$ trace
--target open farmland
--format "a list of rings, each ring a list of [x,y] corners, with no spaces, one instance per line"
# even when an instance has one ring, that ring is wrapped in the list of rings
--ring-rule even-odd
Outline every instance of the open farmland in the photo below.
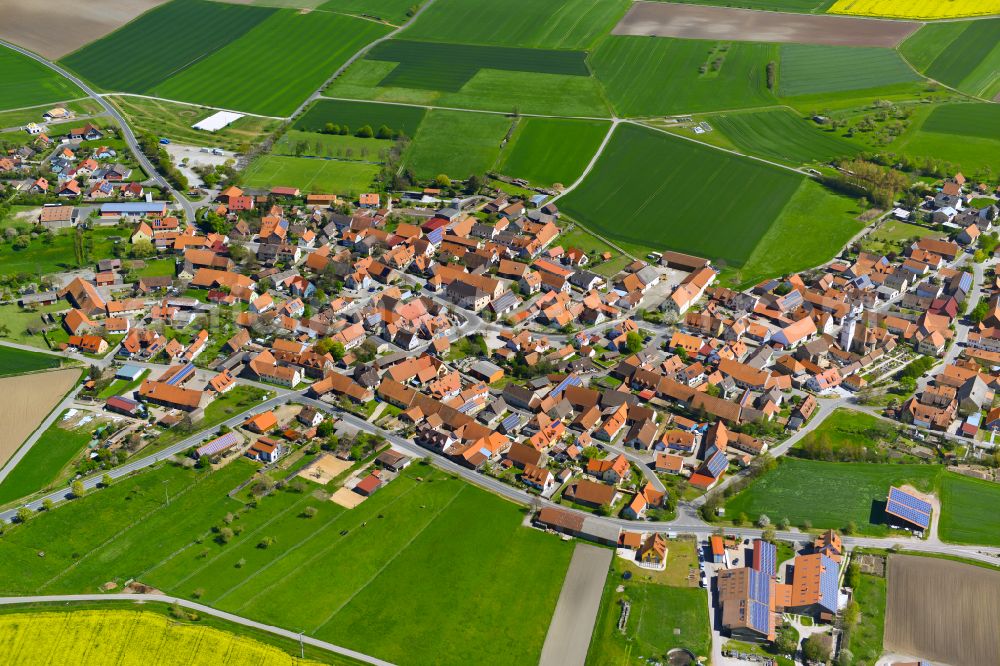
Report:
[[[805,45],[793,44],[780,46],[779,93],[784,97],[809,94],[871,89],[917,81],[921,78],[904,62],[897,52],[891,49]]]
[[[379,165],[371,163],[331,159],[270,155],[264,155],[257,159],[245,170],[243,181],[247,187],[268,189],[278,186],[295,187],[309,193],[357,194],[370,189],[372,181],[379,171]]]
[[[549,0],[543,3],[532,0],[509,0],[487,3],[476,0],[436,0],[403,35],[407,39],[430,41],[564,49],[582,49],[591,46],[597,38],[606,33],[625,12],[629,0]]]
[[[248,115],[244,116],[221,130],[210,132],[193,129],[192,125],[214,114],[216,110],[161,100],[127,95],[116,95],[105,98],[116,106],[125,117],[129,125],[139,133],[146,133],[197,146],[220,147],[239,151],[244,144],[257,142],[265,135],[275,130],[280,121]]]
[[[275,9],[237,5],[201,0],[173,0],[141,16],[109,35],[63,58],[60,62],[93,84],[106,90],[144,93],[163,81],[238,39],[274,13]],[[154,48],[155,44],[169,44],[169,48]]]
[[[427,466],[415,465],[355,509],[345,509],[311,492],[319,487],[303,480],[304,492],[291,486],[259,501],[254,508],[228,496],[254,466],[243,459],[214,472],[161,467],[36,517],[0,541],[0,553],[11,566],[0,577],[0,591],[94,591],[106,581],[135,578],[172,594],[188,596],[196,592],[204,604],[281,626],[300,627],[305,633],[402,664],[443,663],[521,664],[537,660],[573,547],[551,536],[522,527],[522,509]],[[227,513],[234,513],[233,527],[240,530],[227,544],[211,537]],[[505,650],[482,653],[483,644],[502,639]],[[455,563],[475,552],[477,567],[455,567]],[[36,544],[46,543],[46,557],[37,563]],[[29,575],[15,575],[13,568],[31,563]],[[114,525],[112,535],[92,528],[93,524]],[[407,605],[384,603],[388,597],[407,599]],[[453,622],[453,618],[474,616],[478,622]],[[303,517],[307,506],[317,510],[312,518]]]
[[[589,72],[585,62],[586,52],[572,51],[450,44],[396,40],[389,40],[374,47],[367,55],[367,59],[399,63],[378,85],[457,92],[481,69],[488,69],[582,76],[588,76]]]
[[[966,93],[986,99],[996,99],[1000,94],[1000,18],[996,19],[928,25],[902,45],[902,53],[929,77]]]
[[[611,33],[616,35],[653,36],[692,39],[721,39],[781,43],[825,44],[831,45],[894,47],[920,26],[914,22],[892,22],[836,16],[765,12],[737,8],[683,4],[638,0]]]
[[[0,466],[6,463],[26,439],[42,422],[49,413],[75,384],[80,375],[80,371],[76,369],[60,370],[0,379],[0,394],[7,396],[0,408],[0,416],[8,424],[0,441]]]
[[[457,179],[464,179],[473,174],[481,175],[494,167],[500,152],[501,143],[512,125],[511,119],[501,115],[432,110],[423,122],[406,154],[406,166],[414,171],[418,178],[432,178],[441,173]]]
[[[996,104],[946,104],[935,107],[921,124],[898,139],[892,146],[895,151],[916,158],[929,158],[948,161],[967,172],[975,173],[987,167],[995,173],[1000,171],[1000,108]]]
[[[293,126],[297,130],[317,132],[323,130],[328,122],[340,126],[346,125],[354,130],[368,124],[375,129],[384,124],[395,130],[399,130],[412,137],[416,132],[426,113],[425,109],[419,107],[338,100],[320,99],[307,109],[296,121]]]
[[[827,10],[831,13],[914,19],[941,19],[981,15],[1000,14],[1000,0],[838,0]]]
[[[66,422],[66,413],[42,434],[25,456],[4,480],[0,481],[0,505],[29,495],[49,486],[60,476],[60,472],[69,465],[91,440],[91,433],[101,422],[91,419],[87,424],[75,427],[62,427]]]
[[[755,112],[735,113],[714,116],[709,122],[734,143],[740,151],[778,161],[797,165],[814,162],[825,162],[838,157],[848,157],[859,153],[859,147],[838,137],[833,133],[819,129],[812,123],[785,109],[773,109]]]
[[[967,477],[956,474],[943,474],[940,493],[942,504],[944,508],[938,526],[938,534],[941,539],[951,542],[1000,546],[1000,518],[996,509],[1000,504],[1000,484]]]
[[[60,357],[21,350],[5,346],[0,348],[0,376],[7,376],[27,373],[60,367],[61,361]]]
[[[83,96],[82,91],[69,81],[52,70],[38,62],[13,50],[0,46],[0,71],[4,72],[0,80],[0,110],[32,106],[73,99]]]
[[[995,662],[1000,650],[1000,631],[997,624],[1000,613],[1000,572],[978,566],[942,559],[894,554],[889,556],[885,638],[885,649],[901,654],[918,654],[929,660],[961,666],[976,666]]]
[[[273,116],[288,116],[339,67],[365,44],[385,35],[390,28],[368,20],[323,12],[300,13],[294,10],[280,10],[226,47],[208,55],[153,87],[151,93],[158,96]]]
[[[672,0],[677,3],[713,6],[736,7],[756,10],[805,13],[820,13],[835,0]]]
[[[386,151],[392,148],[394,142],[389,139],[365,138],[349,135],[335,135],[295,130],[287,130],[273,146],[272,153],[276,155],[295,156],[306,156],[335,158],[351,161],[382,161]]]
[[[183,623],[157,613],[137,610],[81,610],[70,612],[63,610],[51,612],[34,610],[0,615],[0,632],[6,637],[0,646],[0,660],[8,664],[41,664],[72,663],[78,666],[102,666],[106,664],[156,664],[160,666],[192,666],[214,664],[233,666],[273,665],[308,666],[319,662],[299,659],[277,648],[252,639],[206,626]]]
[[[623,116],[650,116],[768,106],[777,102],[767,88],[766,68],[769,61],[777,60],[777,47],[769,44],[737,43],[624,36],[605,38],[591,57],[591,66],[604,87],[613,106]]]
[[[411,0],[329,0],[318,4],[317,9],[341,13],[353,14],[361,16],[375,17],[394,24],[402,24],[408,17],[412,9],[422,3]],[[266,4],[266,0],[260,4]]]
[[[803,180],[801,175],[745,158],[735,156],[663,133],[631,125],[620,125],[595,166],[581,185],[560,201],[560,209],[599,234],[632,247],[656,250],[671,249],[740,265],[747,260],[762,237],[780,214]]]
[[[558,182],[568,187],[580,176],[596,152],[610,126],[608,122],[541,118],[527,118],[519,120],[517,128],[501,159],[500,171],[513,177],[526,179],[534,185],[549,186]]]
[[[947,104],[936,107],[921,127],[923,131],[994,140],[1000,141],[1000,106],[989,104]]]

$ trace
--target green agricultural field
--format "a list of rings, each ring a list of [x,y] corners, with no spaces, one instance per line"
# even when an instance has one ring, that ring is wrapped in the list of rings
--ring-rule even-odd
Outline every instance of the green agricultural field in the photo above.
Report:
[[[288,130],[273,146],[272,153],[276,155],[326,157],[348,160],[375,162],[383,162],[385,152],[392,148],[394,141],[385,139],[363,138],[351,135],[333,135],[295,130]]]
[[[794,44],[780,45],[779,93],[784,97],[812,94],[873,89],[918,81],[921,77],[910,68],[897,52],[891,49]]]
[[[993,104],[944,104],[934,108],[921,125],[917,125],[891,145],[894,152],[903,153],[915,158],[928,158],[950,162],[966,172],[976,173],[988,167],[994,174],[1000,172],[1000,107]]]
[[[674,648],[685,648],[697,655],[708,657],[711,649],[710,618],[706,593],[701,587],[687,587],[686,570],[680,571],[681,580],[668,581],[657,574],[626,564],[621,558],[615,558],[607,579],[586,662],[590,666],[619,665],[646,663],[643,657],[651,655],[662,655]],[[630,615],[624,634],[617,629],[621,612],[621,602],[624,598],[631,602]],[[690,542],[670,540],[668,544],[667,572],[674,568],[671,557]],[[626,571],[632,572],[632,578],[626,582],[621,575]],[[625,586],[623,592],[616,591],[619,586]],[[695,565],[693,551],[690,564]]]
[[[330,159],[289,157],[277,155],[264,155],[253,162],[244,172],[243,183],[250,188],[271,188],[277,186],[285,186],[296,187],[305,192],[353,195],[370,189],[373,180],[380,170],[378,165],[365,162],[334,160]]]
[[[145,93],[160,83],[232,43],[274,14],[274,9],[199,0],[173,0],[148,12],[114,32],[63,58],[60,62],[81,75],[90,82],[106,90]],[[216,80],[213,87],[226,89],[235,83]],[[241,74],[248,78],[257,78],[247,69]]]
[[[803,270],[822,264],[836,254],[865,224],[856,218],[864,211],[857,200],[833,193],[810,179],[806,179],[800,185],[772,225],[764,234],[750,256],[742,266],[723,272],[719,282],[732,278],[734,285],[749,286],[765,279]]]
[[[58,479],[64,476],[61,472],[69,466],[91,440],[93,431],[102,421],[92,421],[83,427],[75,428],[65,428],[61,425],[65,418],[65,414],[45,431],[20,462],[0,484],[0,506],[48,487]]]
[[[819,162],[828,162],[834,158],[855,156],[861,150],[857,145],[837,137],[834,133],[817,128],[814,124],[785,109],[770,109],[756,112],[722,114],[713,117],[709,122],[730,140],[741,152],[785,163],[796,165]]]
[[[610,36],[603,40],[590,59],[591,66],[604,87],[613,106],[622,116],[652,116],[767,106],[777,103],[767,87],[766,69],[768,62],[777,60],[777,46],[746,42],[734,43],[631,36]]]
[[[500,151],[501,143],[511,127],[512,120],[502,115],[432,110],[421,125],[406,155],[406,166],[413,170],[418,178],[432,178],[442,173],[456,179],[464,179],[473,174],[481,175],[495,167]]]
[[[0,109],[12,109],[68,100],[84,96],[82,91],[75,85],[49,68],[30,58],[0,45],[0,71],[4,72],[0,80]]]
[[[402,24],[411,14],[412,9],[424,3],[419,0],[329,0],[318,5],[317,9],[327,11],[352,14],[377,18],[395,24]]]
[[[1000,504],[1000,484],[975,479],[951,473],[946,473],[942,476],[940,494],[943,509],[938,528],[938,533],[941,539],[949,542],[989,545],[996,546],[1000,545],[1000,518],[996,509]]]
[[[535,185],[548,186],[558,182],[568,187],[580,176],[598,149],[610,126],[608,122],[552,119],[546,118],[529,118],[520,120],[511,141],[501,157],[500,171],[509,176],[525,179]]]
[[[341,65],[364,45],[386,34],[390,28],[368,20],[324,12],[300,13],[294,10],[281,10],[224,48],[212,53],[152,88],[152,93],[158,96],[273,116],[288,116]]]
[[[935,107],[921,127],[921,131],[954,135],[964,137],[972,137],[1000,141],[1000,106],[993,104],[946,104]]]
[[[61,362],[60,357],[36,353],[8,347],[0,347],[0,377],[22,374],[60,367]]]
[[[508,0],[504,2],[484,3],[478,0],[436,0],[403,35],[408,39],[443,42],[565,49],[585,49],[610,30],[624,14],[630,3],[626,0],[550,0],[544,3],[531,0]]]
[[[929,77],[966,93],[989,100],[995,99],[1000,93],[1000,19],[984,19],[986,20],[935,23],[927,25],[901,45],[900,50],[914,65]]]
[[[376,103],[320,99],[307,109],[294,123],[293,129],[316,132],[323,130],[328,122],[340,126],[345,125],[355,131],[366,124],[376,129],[383,125],[402,132],[411,137],[415,134],[426,113],[425,109],[418,107]]]
[[[521,508],[424,465],[415,465],[355,509],[347,510],[311,492],[317,486],[303,481],[262,499],[253,508],[227,495],[256,467],[242,458],[215,472],[160,467],[39,516],[5,535],[0,550],[10,568],[0,575],[0,591],[16,593],[97,590],[105,581],[135,578],[172,594],[198,598],[204,603],[277,625],[298,628],[308,634],[401,664],[442,663],[520,664],[537,660],[573,547],[546,534],[522,527]],[[215,533],[228,513],[233,515],[228,543]],[[505,650],[483,652],[482,646],[500,638]],[[36,563],[37,543],[46,543],[46,558]],[[455,566],[473,552],[478,566]],[[384,603],[389,596],[409,600],[406,605]],[[477,622],[453,622],[454,617],[477,617]],[[22,565],[30,570],[25,576],[15,573]],[[308,506],[316,510],[314,517],[305,517]]]
[[[581,76],[589,76],[585,51],[576,51],[453,44],[398,40],[388,40],[377,45],[365,56],[368,60],[398,63],[380,82],[378,86],[457,92],[481,69],[487,69]]]
[[[209,147],[218,147],[239,151],[247,144],[257,143],[266,135],[276,130],[281,121],[247,115],[235,121],[224,129],[214,132],[207,132],[193,129],[192,125],[216,112],[212,109],[148,98],[119,95],[106,98],[117,107],[137,134],[147,133],[159,137],[166,137],[176,142]]]
[[[396,63],[363,59],[354,64],[325,91],[330,97],[478,110],[500,111],[506,113],[517,110],[523,113],[569,116],[608,117],[608,108],[598,82],[592,77],[586,76],[486,69],[480,69],[456,92],[381,85],[396,67]]]
[[[594,168],[580,186],[560,201],[562,211],[606,238],[643,250],[673,249],[740,266],[747,260],[803,182],[801,175],[746,158],[735,156],[661,132],[627,124],[618,127]]]
[[[766,11],[773,11],[803,13],[822,13],[836,1],[834,0],[671,0],[678,3],[742,8]]]
[[[890,486],[910,484],[924,491],[932,490],[941,472],[941,467],[930,465],[816,462],[785,457],[780,459],[777,469],[761,477],[748,488],[730,499],[726,505],[726,516],[731,520],[743,514],[755,522],[760,514],[767,514],[774,523],[786,518],[800,527],[807,521],[816,529],[841,529],[853,522],[858,533],[882,537],[890,532],[884,521],[884,502]]]

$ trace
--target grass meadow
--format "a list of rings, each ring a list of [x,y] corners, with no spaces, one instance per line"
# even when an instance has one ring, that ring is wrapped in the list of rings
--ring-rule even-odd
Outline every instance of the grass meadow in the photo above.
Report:
[[[499,111],[509,113],[515,110],[525,113],[568,116],[609,117],[609,111],[598,81],[593,77],[573,75],[487,69],[480,69],[456,92],[382,85],[397,66],[391,62],[364,59],[355,63],[324,92],[331,97],[479,110]]]
[[[367,124],[376,130],[383,124],[395,130],[400,130],[410,137],[414,136],[426,113],[424,108],[376,103],[320,99],[308,108],[294,123],[293,128],[297,130],[317,132],[323,130],[328,122],[340,126],[346,125],[354,131]]]
[[[256,159],[243,173],[243,183],[246,187],[268,189],[278,186],[296,187],[307,193],[357,194],[369,189],[374,178],[378,174],[379,166],[373,163],[332,159],[273,155],[264,155]]]
[[[719,42],[631,36],[608,36],[590,57],[591,68],[603,85],[614,108],[622,116],[650,116],[767,106],[777,103],[767,87],[766,67],[769,61],[777,60],[777,46],[746,42]]]
[[[65,229],[54,233],[49,243],[42,236],[32,239],[29,247],[22,250],[14,249],[12,244],[0,244],[0,274],[10,274],[24,272],[39,275],[79,268],[74,250],[74,229]],[[100,258],[112,256],[112,248],[117,239],[125,239],[129,233],[115,228],[102,227],[85,231],[84,234],[94,245],[85,264],[91,263],[90,259],[96,260]]]
[[[923,122],[899,138],[892,146],[895,152],[905,153],[917,158],[921,157],[949,161],[960,169],[973,173],[988,168],[994,173],[1000,172],[1000,108],[993,104],[946,104],[934,107]]]
[[[484,3],[477,0],[437,0],[401,35],[407,39],[429,41],[562,49],[586,49],[609,30],[624,14],[629,5],[628,0],[550,0],[546,2],[531,0],[508,0],[504,2]]]
[[[27,373],[60,367],[61,361],[59,357],[36,353],[8,347],[0,347],[0,377]]]
[[[527,180],[535,185],[548,186],[558,182],[567,187],[581,175],[599,147],[610,126],[608,122],[543,118],[521,118],[510,142],[505,148],[501,157],[500,171],[510,176]]]
[[[846,633],[846,647],[850,650],[858,664],[876,664],[883,651],[883,637],[885,616],[887,578],[866,574],[859,574],[857,584],[854,589],[854,599],[860,607],[863,620],[852,626]]]
[[[442,173],[456,179],[463,179],[472,174],[482,175],[494,167],[500,154],[501,143],[511,127],[512,119],[501,115],[432,110],[424,120],[405,156],[406,166],[412,169],[418,178],[432,178]]]
[[[827,162],[835,158],[852,156],[860,152],[859,146],[838,137],[833,133],[818,128],[811,122],[786,109],[771,109],[753,112],[720,114],[712,117],[710,121],[714,127],[728,138],[742,152],[789,164],[798,165],[819,162]]]
[[[214,114],[216,110],[161,100],[121,95],[107,97],[126,118],[130,126],[138,132],[146,133],[197,146],[220,147],[239,151],[243,145],[255,143],[263,136],[277,129],[280,121],[246,115],[223,129],[212,133],[193,129],[193,124]]]
[[[276,155],[295,156],[301,146],[305,148],[300,155],[318,157],[334,157],[347,160],[370,161],[382,161],[382,153],[391,148],[394,141],[387,139],[365,138],[349,135],[334,135],[296,130],[287,130],[273,146],[272,153]]]
[[[13,109],[68,100],[83,96],[83,92],[75,85],[49,68],[36,61],[13,50],[0,45],[0,71],[4,72],[0,80],[0,110]],[[40,120],[40,113],[45,110],[41,108],[32,120]]]
[[[90,441],[92,432],[101,422],[93,421],[83,428],[70,429],[61,427],[62,417],[46,430],[21,461],[4,480],[0,482],[0,505],[22,498],[48,487],[61,476],[61,473],[86,446]]]
[[[416,464],[355,509],[345,509],[317,495],[311,482],[302,493],[290,488],[260,499],[254,508],[226,494],[248,476],[254,465],[242,458],[215,472],[160,467],[37,517],[6,535],[0,549],[11,568],[0,576],[0,589],[11,592],[95,590],[106,581],[133,578],[171,593],[369,653],[400,664],[525,663],[538,658],[573,547],[544,533],[523,528],[521,508],[429,467]],[[225,544],[215,532],[231,513],[234,536]],[[501,641],[505,650],[483,652],[483,644]],[[35,544],[45,544],[46,558],[38,560]],[[15,575],[18,566],[31,568],[28,576]],[[455,622],[455,617],[477,617],[477,622]],[[405,605],[386,603],[389,598],[408,599]],[[317,509],[313,517],[306,517],[306,507]]]
[[[914,66],[931,78],[966,93],[986,99],[994,99],[1000,92],[1000,18],[982,20],[938,23],[926,25],[902,44],[899,50]]]
[[[812,94],[871,89],[919,81],[919,75],[911,69],[894,49],[795,44],[785,44],[780,46],[779,94],[784,97]]]
[[[565,213],[606,238],[637,248],[655,250],[674,249],[734,265],[743,265],[804,180],[801,175],[746,158],[735,156],[661,132],[626,124],[618,127],[600,158],[581,186],[560,200],[560,208]]]

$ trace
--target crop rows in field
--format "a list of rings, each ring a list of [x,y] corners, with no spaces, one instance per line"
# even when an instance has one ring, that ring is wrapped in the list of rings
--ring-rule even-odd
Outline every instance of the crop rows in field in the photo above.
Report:
[[[775,45],[744,42],[722,43],[709,41],[629,36],[608,36],[591,56],[591,66],[604,87],[613,106],[622,116],[647,116],[764,106],[775,103],[774,97],[767,88],[766,69],[769,61],[776,60]]]
[[[782,211],[803,180],[801,175],[746,158],[736,157],[705,146],[651,130],[629,125],[620,125],[595,166],[581,185],[559,202],[562,210],[588,227],[610,239],[642,248],[678,250],[736,265],[743,264]]]
[[[921,131],[964,136],[971,136],[1000,142],[1000,106],[982,103],[971,104],[947,104],[936,107],[931,113],[921,127]]]
[[[859,152],[859,147],[828,132],[817,128],[808,121],[785,109],[771,109],[762,111],[726,114],[713,117],[711,123],[737,146],[742,152],[783,162],[797,164],[828,161],[838,157],[851,156]]]
[[[583,49],[592,45],[596,39],[609,31],[625,12],[630,3],[626,0],[505,0],[501,2],[483,2],[479,0],[435,0],[403,34],[408,39],[431,41],[561,49]]]
[[[245,171],[243,181],[247,187],[267,189],[279,186],[296,187],[307,193],[334,193],[348,195],[356,195],[371,188],[373,179],[379,170],[379,165],[356,161],[275,155],[264,155],[255,160]]]
[[[939,19],[996,14],[1000,13],[1000,0],[837,0],[827,11],[831,13],[913,19]]]
[[[927,25],[903,45],[903,52],[917,61],[917,66],[924,66],[923,71],[931,78],[970,94],[990,99],[1000,95],[1000,18],[947,24]]]
[[[321,99],[316,102],[299,117],[293,127],[298,130],[318,132],[323,130],[328,122],[337,125],[346,125],[355,130],[367,124],[376,129],[382,125],[402,131],[409,136],[413,137],[426,114],[426,109],[419,107],[376,103]]]
[[[316,9],[340,13],[344,13],[374,17],[396,24],[400,24],[406,20],[409,10],[417,5],[413,0],[330,0],[319,5]],[[304,6],[299,3],[293,6]]]
[[[609,127],[609,122],[544,118],[529,118],[521,120],[502,159],[500,171],[510,176],[527,180],[537,186],[550,186],[557,182],[569,186],[579,177],[596,152]]]
[[[779,93],[784,97],[809,94],[869,89],[916,81],[921,78],[902,59],[896,51],[884,48],[789,44],[780,46]]]
[[[366,56],[371,60],[400,63],[380,81],[378,85],[457,92],[481,69],[488,69],[583,76],[588,76],[586,52],[435,43],[398,40],[389,40],[378,45]]]
[[[83,94],[75,85],[42,64],[13,50],[0,46],[0,109],[11,109],[62,101],[82,96]]]
[[[289,114],[355,52],[365,44],[387,33],[391,28],[373,21],[326,12],[301,13],[293,9],[276,9],[196,0],[172,0],[106,37],[64,58],[61,62],[103,89],[157,96],[265,115],[282,116]]]

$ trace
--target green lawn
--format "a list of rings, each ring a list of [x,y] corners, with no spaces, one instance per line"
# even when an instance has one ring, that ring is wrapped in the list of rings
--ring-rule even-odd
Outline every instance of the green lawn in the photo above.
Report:
[[[595,40],[609,31],[625,12],[629,4],[626,0],[550,0],[546,2],[536,2],[532,0],[507,0],[501,3],[484,3],[477,0],[436,0],[402,36],[408,39],[429,41],[565,49],[582,49],[591,46]]]
[[[431,178],[442,173],[462,180],[472,174],[483,174],[494,167],[500,152],[500,145],[511,126],[512,120],[500,115],[434,110],[429,113],[417,132],[406,156],[406,165],[413,170],[418,178]]]
[[[859,582],[854,589],[854,599],[860,608],[861,614],[861,621],[847,632],[847,648],[853,653],[857,666],[874,666],[883,651],[883,636],[885,617],[886,593],[886,578],[865,574],[858,574]]]
[[[9,347],[0,346],[0,377],[35,372],[46,369],[58,368],[62,362],[59,357],[25,351]],[[15,332],[12,328],[11,333]]]
[[[92,431],[103,421],[92,421],[82,428],[70,429],[61,427],[62,417],[45,431],[20,462],[0,484],[0,506],[7,503],[46,488],[62,475],[60,473],[75,459],[91,440]]]
[[[333,135],[295,130],[287,130],[273,146],[272,151],[274,155],[295,156],[301,143],[304,147],[301,156],[334,157],[347,160],[372,161],[384,161],[382,154],[392,148],[394,141],[386,139],[366,138],[349,135]],[[379,126],[373,126],[376,131]]]
[[[796,443],[793,450],[810,450],[823,449],[830,450],[836,456],[840,454],[858,456],[862,449],[868,449],[885,440],[894,441],[897,437],[900,431],[891,423],[865,413],[843,408],[835,411],[816,428],[808,433]]]
[[[366,124],[377,130],[383,124],[395,130],[399,130],[412,137],[416,132],[426,113],[424,108],[397,105],[323,99],[319,99],[308,108],[295,122],[293,126],[295,130],[316,132],[325,129],[327,122],[340,126],[346,125],[354,131]]]
[[[74,251],[74,229],[65,229],[54,234],[51,243],[46,243],[41,235],[31,241],[29,247],[22,250],[15,249],[10,243],[0,244],[0,274],[10,274],[22,272],[39,275],[52,273],[79,267]],[[124,241],[129,233],[115,228],[101,227],[83,232],[84,236],[91,239],[93,248],[83,264],[88,265],[100,258],[112,256],[112,248],[115,242],[113,236]]]
[[[370,189],[374,178],[378,174],[379,166],[371,163],[315,158],[300,158],[276,155],[264,155],[253,162],[244,172],[243,183],[247,188],[271,188],[277,186],[285,186],[296,187],[305,192],[351,195]]]
[[[505,148],[501,157],[500,171],[510,176],[524,179],[536,185],[547,186],[557,182],[567,186],[573,183],[581,174],[595,154],[610,126],[608,122],[552,119],[546,118],[526,118],[520,120],[512,139]]]
[[[646,664],[645,657],[661,657],[672,648],[685,648],[697,655],[709,657],[711,645],[709,610],[706,591],[698,587],[674,586],[650,579],[648,572],[627,565],[616,556],[606,582],[601,604],[589,650],[586,663],[592,666]],[[630,615],[624,636],[618,629],[622,599],[628,599],[631,603]],[[676,541],[668,541],[668,569]],[[633,572],[633,578],[626,582],[621,574],[627,570]],[[619,585],[625,588],[623,592],[616,592]]]
[[[313,494],[288,488],[260,500],[254,509],[226,495],[244,479],[255,465],[241,458],[215,473],[162,466],[34,519],[6,536],[0,545],[8,570],[0,575],[0,590],[6,592],[95,590],[107,580],[137,579],[176,595],[200,598],[203,603],[292,629],[401,664],[443,663],[521,664],[537,660],[573,547],[546,534],[521,527],[523,512],[516,506],[428,467],[415,465],[354,510],[346,510]],[[225,545],[214,537],[212,528],[223,526],[226,513],[233,514],[234,537]],[[483,646],[500,639],[505,650],[484,651]],[[38,559],[36,543],[46,543],[46,558]],[[303,517],[307,506],[317,509],[314,518]],[[477,622],[454,622],[455,617],[476,617]],[[407,599],[407,604],[385,603],[388,598]],[[22,566],[32,569],[26,576],[14,573]],[[474,556],[475,566],[456,566]],[[258,547],[268,536],[271,546]]]
[[[746,262],[804,180],[801,175],[746,158],[735,156],[658,131],[627,124],[618,127],[600,158],[581,186],[560,200],[560,209],[575,220],[611,240],[644,250],[673,249],[736,265]],[[785,241],[790,253],[798,246]]]
[[[591,67],[603,85],[614,108],[622,116],[651,116],[768,106],[777,103],[766,84],[766,69],[768,62],[777,60],[777,46],[747,42],[719,42],[631,36],[610,36],[602,41],[590,60]]]
[[[783,44],[780,48],[779,93],[786,97],[799,95],[872,89],[920,80],[920,76],[911,69],[893,49],[796,44]]]
[[[0,45],[0,71],[4,72],[0,80],[0,109],[12,109],[68,100],[84,96],[82,91],[68,80],[42,64],[13,50]],[[12,125],[21,123],[8,123]]]
[[[145,277],[155,277],[174,276],[176,269],[176,262],[172,259],[168,258],[166,259],[146,260],[144,268],[135,271],[135,275],[140,278]]]
[[[149,370],[145,370],[134,380],[116,379],[112,382],[102,391],[96,396],[100,399],[105,400],[113,396],[122,396],[135,390],[139,386],[149,373]]]
[[[69,309],[67,303],[63,301],[47,306],[43,306],[33,310],[26,310],[15,304],[0,305],[0,324],[7,327],[8,333],[3,336],[4,339],[45,349],[49,349],[42,337],[29,334],[27,330],[29,326],[42,326],[41,315],[45,313],[53,313]],[[56,315],[57,321],[61,321],[61,316]]]
[[[720,132],[730,139],[739,151],[777,161],[794,165],[829,161],[835,158],[852,156],[860,152],[860,146],[838,137],[832,132],[820,129],[813,123],[786,109],[770,109],[759,111],[722,114],[712,117],[710,123]]]

